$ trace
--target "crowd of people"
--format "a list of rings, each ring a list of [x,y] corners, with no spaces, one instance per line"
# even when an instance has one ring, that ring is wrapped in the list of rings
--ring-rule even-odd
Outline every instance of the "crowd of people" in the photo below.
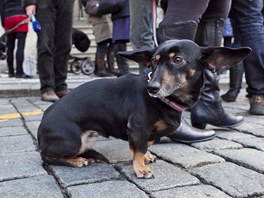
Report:
[[[224,38],[224,46],[231,47],[248,46],[253,50],[244,62],[230,70],[230,88],[226,94],[220,96],[219,82],[220,74],[205,71],[204,76],[205,80],[198,103],[191,110],[192,127],[183,121],[181,127],[171,135],[171,139],[193,142],[205,140],[212,136],[214,132],[210,130],[204,130],[207,123],[219,127],[232,127],[242,124],[243,116],[235,116],[225,111],[222,105],[222,100],[229,102],[235,102],[241,86],[242,77],[244,72],[247,85],[247,95],[250,105],[249,113],[253,115],[264,115],[264,53],[263,48],[264,44],[263,7],[263,0],[250,1],[228,0],[219,1],[215,0],[160,0],[123,0],[123,8],[116,12],[100,15],[90,15],[90,20],[93,26],[93,30],[97,47],[95,59],[96,70],[95,75],[102,77],[114,76],[118,77],[130,72],[129,65],[126,59],[118,55],[118,51],[126,51],[128,41],[134,50],[152,48],[168,39],[191,39],[201,46],[221,46]],[[45,101],[54,102],[58,100],[69,92],[66,81],[67,77],[67,63],[72,46],[73,9],[75,1],[69,0],[56,0],[52,1],[40,0],[23,0],[21,5],[21,0],[3,0],[1,4],[1,22],[6,32],[7,42],[7,64],[9,77],[26,78],[32,78],[23,72],[24,47],[28,28],[28,22],[35,14],[41,25],[41,31],[37,33],[38,38],[37,45],[37,66],[40,83],[41,100]],[[232,35],[224,35],[224,25],[230,18],[233,25]],[[158,4],[163,10],[163,16],[158,16],[163,19],[157,26],[156,21],[156,11]],[[139,65],[139,75],[145,75],[149,72],[144,65]],[[17,39],[16,66],[16,72],[13,64],[14,60],[13,53]],[[88,0],[83,0],[81,4],[85,7]],[[230,38],[234,37],[230,43]]]

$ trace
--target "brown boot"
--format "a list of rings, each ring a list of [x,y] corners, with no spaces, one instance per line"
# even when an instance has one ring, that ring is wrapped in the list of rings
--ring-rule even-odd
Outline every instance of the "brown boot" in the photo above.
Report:
[[[58,97],[53,89],[49,89],[51,90],[48,90],[41,94],[41,99],[42,101],[51,102],[55,102],[59,100],[59,97]]]
[[[105,59],[104,61],[105,56],[101,54],[98,54],[97,52],[96,57],[96,75],[99,77],[107,77],[114,76],[114,75],[106,70],[105,63]]]

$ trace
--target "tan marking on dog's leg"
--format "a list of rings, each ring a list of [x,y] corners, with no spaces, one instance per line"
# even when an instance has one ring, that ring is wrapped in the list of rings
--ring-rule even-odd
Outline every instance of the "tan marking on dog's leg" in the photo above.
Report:
[[[165,130],[167,127],[167,126],[164,122],[163,120],[159,120],[154,124],[154,128],[155,127],[157,132]]]
[[[137,177],[140,178],[144,178],[146,179],[153,178],[153,174],[151,170],[147,165],[146,167],[144,160],[145,158],[145,154],[141,152],[136,151],[134,152],[133,163],[133,167]]]
[[[96,139],[99,135],[99,133],[95,131],[89,131],[91,130],[84,132],[81,137],[81,143],[79,151],[78,155],[79,154],[80,154],[84,152],[88,149],[91,149],[92,147],[95,143]]]
[[[76,167],[84,167],[88,165],[89,163],[89,162],[86,158],[78,157],[73,157],[69,158],[60,158],[61,161],[65,161],[65,162],[69,163],[69,165]]]
[[[147,152],[144,157],[144,162],[147,164],[156,162],[156,157],[153,155],[148,151]]]

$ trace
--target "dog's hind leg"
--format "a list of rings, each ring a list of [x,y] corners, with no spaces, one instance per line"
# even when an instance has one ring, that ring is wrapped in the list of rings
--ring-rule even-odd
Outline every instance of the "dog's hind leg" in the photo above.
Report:
[[[78,156],[85,158],[90,162],[99,162],[103,161],[104,162],[109,163],[109,160],[104,156],[95,150],[93,149],[89,149],[87,150],[83,153]]]
[[[89,163],[88,159],[81,157],[63,157],[57,158],[45,156],[46,157],[42,157],[43,160],[45,164],[50,164],[54,165],[67,166],[80,167],[84,167],[88,165]]]

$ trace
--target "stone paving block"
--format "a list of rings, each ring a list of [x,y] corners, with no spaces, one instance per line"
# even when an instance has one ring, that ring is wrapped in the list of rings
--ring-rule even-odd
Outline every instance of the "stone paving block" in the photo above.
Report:
[[[218,138],[214,138],[213,140],[196,143],[190,145],[201,150],[208,151],[206,152],[211,152],[216,150],[229,149],[231,148],[236,149],[244,147],[241,144],[237,143],[227,140],[220,139]]]
[[[200,178],[206,183],[212,185],[228,194],[233,197],[250,197],[264,194],[264,175],[238,165],[227,162],[223,162],[225,163],[220,163],[208,165],[198,168],[194,168],[191,172]]]
[[[248,139],[254,137],[254,136],[249,134],[233,131],[217,131],[216,134],[216,136],[222,139],[233,140],[242,138],[244,139]]]
[[[202,151],[187,145],[175,143],[169,144],[170,143],[166,144],[156,144],[150,147],[149,150],[158,156],[165,160],[167,160],[173,163],[178,164],[186,168],[189,168],[202,165],[207,164],[222,162],[224,161],[224,159],[218,156]]]
[[[0,128],[0,137],[11,136],[23,135],[27,135],[28,134],[24,127],[4,127]]]
[[[130,197],[137,198],[148,198],[149,196],[147,195],[133,184],[127,181],[105,181],[107,182],[89,184],[85,185],[75,186],[69,188],[69,192],[71,193],[72,197],[73,198],[85,198],[89,197],[100,198],[132,198]]]
[[[236,127],[236,129],[240,130],[241,131],[245,131],[249,133],[257,136],[264,137],[264,135],[263,131],[264,125],[259,124],[262,122],[260,120],[260,122],[256,124],[248,123],[247,122],[241,126]]]
[[[147,192],[151,192],[156,191],[172,188],[179,186],[193,185],[199,183],[199,180],[195,177],[191,175],[187,172],[173,165],[161,160],[157,160],[156,162],[148,165],[151,169],[153,171],[154,177],[155,178],[149,179],[138,179],[135,174],[133,170],[132,165],[127,163],[117,164],[117,165],[124,174],[137,185],[142,189]]]
[[[246,147],[256,148],[256,149],[264,151],[264,138],[256,137],[253,136],[252,138],[235,138],[232,140],[240,143]],[[263,130],[262,132],[264,132]]]
[[[46,174],[46,172],[43,168],[42,166],[42,162],[40,156],[38,152],[24,152],[26,153],[22,153],[14,154],[15,153],[9,154],[0,154],[1,163],[0,164],[0,182],[2,181],[15,179],[20,178],[30,177],[40,175]]]
[[[120,173],[114,169],[112,165],[104,163],[92,163],[85,167],[80,168],[76,167],[58,166],[50,166],[51,169],[54,174],[58,179],[62,186],[67,187],[67,186],[76,185],[87,183],[91,183],[109,180],[113,179],[117,179],[120,177]]]
[[[1,148],[0,152],[1,154],[14,153],[28,152],[32,151],[36,151],[36,147],[34,146],[32,138],[28,135],[20,135],[18,136],[14,136],[0,137],[0,148]]]
[[[256,170],[257,172],[264,173],[264,152],[258,150],[247,148],[243,148],[245,149],[238,149],[234,150],[232,149],[217,151],[215,151],[215,153],[225,158],[229,161],[235,162],[235,163],[240,165],[245,166],[250,169]]]
[[[198,198],[203,198],[207,197],[214,198],[231,198],[231,197],[219,190],[211,186],[207,185],[198,185],[194,186],[191,186],[179,187],[167,190],[151,193],[151,195],[154,198]]]
[[[21,119],[22,118],[16,118],[16,119],[0,120],[0,128],[5,127],[23,127],[24,124],[23,123]]]
[[[60,189],[55,182],[54,178],[51,176],[47,175],[43,175],[41,176],[37,176],[24,179],[20,179],[8,181],[0,183],[0,196],[4,198],[45,198],[49,197],[56,198],[63,198],[63,195]]]
[[[37,131],[40,124],[40,121],[27,121],[26,124],[27,129],[28,128],[30,132],[34,137],[36,140],[37,138]]]
[[[129,149],[129,145],[127,141],[125,141],[117,139],[112,139],[114,140],[104,141],[97,141],[94,147],[93,148],[97,151],[105,156],[110,162],[111,163],[123,162],[127,161],[131,161],[132,158]]]

